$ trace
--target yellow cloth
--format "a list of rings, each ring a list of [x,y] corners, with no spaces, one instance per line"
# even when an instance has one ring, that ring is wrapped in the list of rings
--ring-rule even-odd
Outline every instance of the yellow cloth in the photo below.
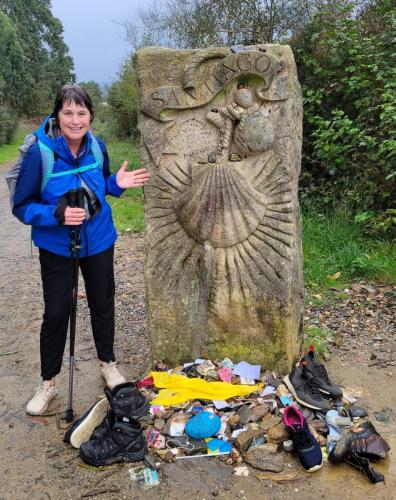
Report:
[[[185,376],[175,374],[171,375],[166,372],[151,372],[149,375],[153,377],[155,387],[160,388],[158,396],[150,402],[151,404],[167,406],[176,405],[194,399],[219,400],[224,400],[239,396],[246,396],[263,388],[263,384],[253,385],[233,385],[229,383],[221,382],[210,382],[197,378],[189,378]]]

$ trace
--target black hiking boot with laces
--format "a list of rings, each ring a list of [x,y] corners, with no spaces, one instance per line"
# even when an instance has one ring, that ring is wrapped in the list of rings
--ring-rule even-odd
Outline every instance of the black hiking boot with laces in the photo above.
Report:
[[[121,418],[125,417],[129,419],[137,419],[144,416],[149,411],[149,405],[145,397],[139,392],[134,383],[124,383],[117,386],[110,390],[107,386],[104,388],[105,394],[110,406],[114,413],[116,418]]]
[[[304,366],[299,365],[294,368],[290,374],[284,377],[285,384],[298,402],[307,407],[317,410],[329,410],[330,408],[329,402],[323,398],[316,385],[309,374],[306,374]]]
[[[326,369],[322,363],[318,361],[315,357],[314,347],[310,346],[308,353],[301,359],[300,363],[305,369],[305,373],[311,376],[315,384],[321,392],[334,398],[341,398],[343,393],[340,387],[335,384],[330,380]]]
[[[142,433],[140,424],[134,420],[129,422],[115,422],[112,429],[101,439],[93,439],[82,444],[80,448],[80,455],[83,460],[90,465],[99,466],[109,465],[113,463],[124,461],[127,462],[143,460],[148,451],[145,439]]]

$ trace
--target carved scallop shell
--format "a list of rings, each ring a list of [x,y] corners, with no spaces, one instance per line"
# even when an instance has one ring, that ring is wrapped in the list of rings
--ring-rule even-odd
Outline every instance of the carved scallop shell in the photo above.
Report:
[[[173,207],[177,218],[184,229],[192,238],[201,243],[208,241],[214,247],[225,247],[232,246],[246,239],[259,225],[263,218],[265,210],[265,197],[246,181],[231,164],[222,165],[216,164],[207,164],[192,182],[191,187],[175,199]]]

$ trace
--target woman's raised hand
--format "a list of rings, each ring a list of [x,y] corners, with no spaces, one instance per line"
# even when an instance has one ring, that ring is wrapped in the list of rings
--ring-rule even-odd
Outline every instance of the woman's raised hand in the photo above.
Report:
[[[128,172],[127,169],[128,165],[128,161],[124,161],[116,175],[116,180],[117,184],[120,188],[125,189],[137,187],[143,187],[148,181],[150,177],[150,173],[144,168],[139,169]]]

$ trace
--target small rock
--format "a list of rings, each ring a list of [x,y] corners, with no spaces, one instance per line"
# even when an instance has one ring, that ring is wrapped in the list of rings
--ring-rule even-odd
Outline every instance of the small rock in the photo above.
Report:
[[[377,358],[377,356],[373,351],[370,355],[370,360],[373,360]]]
[[[284,451],[289,452],[293,451],[294,447],[293,442],[292,440],[287,440],[283,442],[282,446]]]
[[[283,460],[283,456],[277,453],[277,445],[270,443],[266,443],[248,451],[244,456],[245,461],[254,468],[265,471],[277,472],[281,472],[284,467]]]
[[[275,417],[268,413],[267,413],[259,425],[261,430],[267,431],[272,427],[280,423],[282,419],[280,416]]]
[[[238,415],[234,414],[236,415],[233,415],[229,418],[228,423],[232,428],[240,423],[240,419]]]
[[[251,411],[250,421],[252,422],[256,422],[262,419],[269,411],[269,406],[265,404],[261,404],[253,408]]]
[[[383,337],[381,336],[375,336],[374,338],[373,336],[373,341],[378,342],[379,342],[383,341]]]
[[[279,423],[268,430],[268,437],[271,442],[279,444],[288,439],[289,435],[283,423]]]
[[[165,427],[166,423],[164,419],[160,418],[158,418],[154,420],[154,428],[157,430],[162,431]]]
[[[248,423],[250,419],[251,414],[251,410],[250,409],[247,405],[242,405],[237,412],[237,414],[239,418],[240,423],[244,425]]]
[[[242,477],[246,477],[249,475],[249,471],[248,467],[244,466],[239,466],[234,468],[234,475]]]
[[[257,437],[263,436],[263,431],[261,430],[247,430],[239,435],[236,439],[235,441],[235,445],[238,450],[243,453],[243,452],[247,450],[252,440]]]

